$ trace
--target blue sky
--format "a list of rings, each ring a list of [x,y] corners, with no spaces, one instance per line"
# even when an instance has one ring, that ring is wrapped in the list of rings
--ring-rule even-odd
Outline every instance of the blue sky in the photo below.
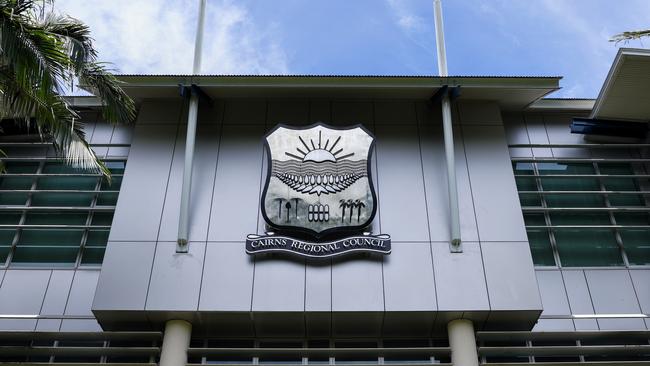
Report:
[[[437,75],[432,0],[208,0],[202,74],[320,74]],[[619,46],[645,47],[641,40],[619,45],[608,42],[609,37],[622,31],[650,27],[650,0],[443,0],[444,15],[449,71],[451,75],[563,75],[562,88],[554,97],[596,97]],[[56,0],[56,8],[89,24],[102,60],[110,62],[121,73],[190,73],[198,0]],[[650,46],[650,38],[644,44]]]

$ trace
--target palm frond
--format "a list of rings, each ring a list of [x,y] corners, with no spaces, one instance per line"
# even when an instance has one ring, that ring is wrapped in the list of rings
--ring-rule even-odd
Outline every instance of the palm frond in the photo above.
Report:
[[[83,68],[84,63],[94,61],[97,56],[97,52],[93,47],[89,28],[79,20],[67,16],[49,12],[39,24],[45,31],[60,38],[65,43],[65,47],[68,52],[72,66],[77,73]]]
[[[617,43],[622,42],[626,42],[628,41],[650,36],[650,28],[645,30],[632,31],[628,31],[618,34],[615,35],[608,41]]]
[[[132,100],[119,86],[120,83],[101,63],[91,62],[85,64],[79,75],[79,81],[91,89],[103,100],[105,104],[102,110],[103,115],[106,120],[111,123],[131,123],[135,118],[135,106]]]

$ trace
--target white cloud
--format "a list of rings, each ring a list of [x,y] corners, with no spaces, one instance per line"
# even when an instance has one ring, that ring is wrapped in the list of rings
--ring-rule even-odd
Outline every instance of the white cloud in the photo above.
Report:
[[[107,0],[58,0],[55,5],[57,9],[83,21],[89,25],[102,61],[110,61],[122,73],[148,73],[152,74],[175,73],[191,73],[198,6],[198,0]],[[261,27],[255,23],[246,8],[229,0],[209,0],[207,6],[202,64],[202,74],[283,74],[288,72],[288,59],[283,49],[277,27]]]
[[[424,28],[425,20],[420,16],[415,15],[412,10],[408,0],[386,0],[390,10],[397,24],[403,31],[408,32],[420,31]]]

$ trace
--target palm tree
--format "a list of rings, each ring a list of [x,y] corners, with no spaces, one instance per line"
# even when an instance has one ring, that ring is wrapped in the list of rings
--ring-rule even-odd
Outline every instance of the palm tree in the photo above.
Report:
[[[135,114],[134,103],[120,87],[118,81],[103,64],[97,61],[97,52],[93,47],[89,29],[85,24],[68,16],[56,13],[52,10],[46,11],[46,4],[54,0],[0,0],[0,118],[11,118],[27,125],[34,122],[41,136],[54,144],[55,151],[69,164],[77,168],[93,170],[110,178],[110,172],[94,153],[86,141],[82,125],[77,114],[71,107],[63,94],[66,86],[76,81],[101,99],[103,116],[109,123],[127,123],[133,121]]]
[[[650,35],[650,29],[645,29],[643,30],[632,31],[628,31],[618,34],[614,35],[611,39],[610,37],[610,42],[626,42],[632,40],[639,39],[645,37],[649,37]]]

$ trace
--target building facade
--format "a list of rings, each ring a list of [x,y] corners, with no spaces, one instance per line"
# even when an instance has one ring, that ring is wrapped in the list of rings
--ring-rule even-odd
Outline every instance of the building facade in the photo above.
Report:
[[[121,75],[126,90],[138,103],[138,118],[132,126],[114,126],[103,123],[94,98],[78,98],[71,100],[83,116],[88,140],[113,173],[112,181],[62,165],[48,146],[20,130],[1,139],[7,171],[0,179],[0,362],[183,364],[450,364],[454,364],[650,365],[650,160],[647,133],[650,114],[645,98],[650,94],[650,59],[645,51],[624,49],[619,53],[597,100],[543,98],[559,88],[559,77],[212,76]],[[377,213],[365,232],[391,235],[391,254],[353,253],[331,258],[306,258],[277,253],[247,254],[244,243],[249,234],[264,235],[273,230],[262,216],[261,203],[270,161],[263,137],[279,124],[299,129],[316,122],[339,129],[359,123],[376,138],[368,169],[376,195]],[[179,96],[179,84],[201,91],[189,207],[189,239],[186,253],[178,253],[178,232],[187,127],[187,98]],[[462,252],[451,250],[449,195],[440,104],[435,95],[448,87],[454,90],[452,112]],[[462,361],[469,345],[470,364]]]

